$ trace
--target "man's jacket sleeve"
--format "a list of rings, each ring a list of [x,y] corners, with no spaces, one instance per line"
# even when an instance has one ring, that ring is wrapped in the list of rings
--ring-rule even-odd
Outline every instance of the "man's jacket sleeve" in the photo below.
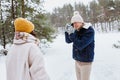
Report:
[[[66,43],[72,43],[72,39],[71,41],[70,38],[68,37],[70,37],[68,33],[66,31],[65,34],[65,39]],[[73,33],[72,32],[72,34],[73,34]]]

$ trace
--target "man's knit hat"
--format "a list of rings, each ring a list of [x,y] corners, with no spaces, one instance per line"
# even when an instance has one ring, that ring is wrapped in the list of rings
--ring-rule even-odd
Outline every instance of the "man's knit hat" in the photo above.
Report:
[[[71,19],[71,24],[73,24],[75,22],[80,22],[84,23],[84,21],[82,17],[77,10],[76,12],[75,10],[73,17]]]

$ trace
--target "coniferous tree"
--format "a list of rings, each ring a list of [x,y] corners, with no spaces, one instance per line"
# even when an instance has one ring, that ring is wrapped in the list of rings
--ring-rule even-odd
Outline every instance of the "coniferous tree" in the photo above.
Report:
[[[54,32],[53,28],[49,26],[48,28],[48,23],[46,26],[46,18],[43,12],[45,11],[41,9],[42,5],[41,7],[42,2],[41,4],[40,0],[4,0],[6,1],[2,0],[1,2],[2,2],[0,9],[1,11],[1,15],[0,13],[1,17],[0,32],[1,36],[0,34],[0,44],[6,48],[6,46],[8,43],[12,43],[12,42],[14,35],[14,29],[13,25],[14,27],[13,23],[14,19],[18,17],[22,17],[26,18],[34,23],[35,27],[36,27],[35,30],[38,35],[38,38],[43,39],[43,38],[49,40],[47,41],[52,41],[52,36],[51,36]],[[5,14],[7,15],[2,15]],[[44,32],[47,31],[46,33]]]

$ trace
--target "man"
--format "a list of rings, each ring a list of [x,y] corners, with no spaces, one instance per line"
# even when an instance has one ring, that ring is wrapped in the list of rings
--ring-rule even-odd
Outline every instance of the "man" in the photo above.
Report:
[[[73,59],[75,60],[75,64],[76,72],[77,80],[88,80],[90,79],[90,75],[92,63],[94,59],[94,28],[93,30],[92,26],[86,24],[81,16],[78,11],[75,11],[73,17],[71,19],[71,26],[68,26],[67,24],[65,34],[65,39],[67,43],[73,43]],[[75,31],[71,29],[72,27],[76,30]]]

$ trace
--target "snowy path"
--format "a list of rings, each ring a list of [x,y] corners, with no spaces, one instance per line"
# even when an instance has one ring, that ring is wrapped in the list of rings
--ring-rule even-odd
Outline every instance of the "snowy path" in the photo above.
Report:
[[[96,45],[95,50],[95,58],[92,69],[91,80],[120,80],[120,62],[119,64],[120,58],[120,49],[116,49],[112,47],[113,43],[117,42],[117,40],[120,40],[120,33],[111,33],[107,34],[96,34],[95,38],[96,42],[95,40]],[[75,73],[74,64],[74,60],[72,58],[72,45],[70,44],[66,44],[64,39],[64,35],[62,35],[60,34],[54,41],[51,45],[51,47],[46,49],[46,54],[44,55],[46,64],[46,68],[51,79],[52,80],[76,80]],[[5,61],[4,57],[0,57],[0,80],[6,80],[5,76]]]
[[[46,66],[48,70],[49,74],[52,79],[50,80],[76,80],[74,79],[75,77],[74,64],[74,60],[73,60],[71,55],[72,55],[71,51],[72,47],[72,45],[66,44],[64,38],[64,37],[65,36],[61,35],[57,37],[57,40],[56,38],[53,44],[51,44],[51,48],[48,48],[47,50],[47,54],[45,56],[46,62]]]

